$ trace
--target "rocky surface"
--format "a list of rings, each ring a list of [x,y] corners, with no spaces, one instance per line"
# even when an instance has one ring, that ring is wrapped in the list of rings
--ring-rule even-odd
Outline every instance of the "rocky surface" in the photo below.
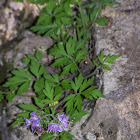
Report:
[[[35,18],[38,14],[39,12],[36,6],[31,4],[24,0],[24,3],[16,2],[16,0],[1,0],[0,3],[0,16],[1,14],[0,21],[0,47],[6,43],[12,40],[18,36],[23,31],[27,28],[31,26],[33,23]]]
[[[96,40],[96,47],[97,55],[103,48],[106,55],[110,53],[111,54],[120,54],[121,56],[116,62],[114,66],[112,66],[112,72],[104,70],[102,79],[103,85],[103,93],[106,97],[98,99],[95,106],[94,111],[91,111],[90,116],[88,116],[85,122],[79,122],[79,129],[76,123],[72,133],[76,135],[78,140],[139,140],[140,138],[140,77],[140,18],[140,1],[132,0],[118,0],[121,4],[120,6],[116,6],[112,8],[106,7],[102,12],[102,16],[106,16],[109,20],[109,23],[107,27],[96,27],[96,32],[95,36]],[[93,108],[90,109],[93,110]]]
[[[111,8],[107,7],[102,11],[102,16],[106,16],[109,20],[109,23],[107,27],[100,27],[96,26],[95,31],[96,31],[95,35],[96,55],[100,52],[101,49],[104,49],[105,54],[120,54],[121,56],[115,63],[112,67],[112,72],[104,70],[102,73],[101,81],[103,84],[102,90],[105,97],[97,100],[95,107],[93,102],[85,101],[83,109],[84,108],[89,112],[81,121],[76,123],[72,128],[71,133],[75,135],[76,139],[81,140],[140,140],[140,62],[140,1],[136,0],[117,0],[122,4],[119,6],[115,6]],[[0,20],[0,45],[3,46],[0,50],[0,77],[5,77],[7,72],[13,68],[24,67],[20,60],[25,54],[30,53],[34,53],[35,48],[39,48],[43,45],[46,50],[53,44],[53,41],[49,38],[38,36],[29,31],[22,32],[24,29],[30,26],[30,19],[28,22],[24,19],[28,19],[29,15],[33,15],[30,17],[34,17],[38,14],[36,12],[31,10],[28,14],[25,14],[30,5],[27,3],[19,5],[13,0],[9,1],[2,0],[0,3],[0,12],[3,16]],[[11,102],[6,106],[3,101],[2,105],[4,106],[0,106],[0,132],[1,130],[0,138],[3,140],[38,140],[38,137],[33,135],[30,131],[23,127],[18,126],[14,128],[7,127],[6,124],[11,122],[15,117],[16,112],[21,112],[21,110],[15,106],[20,103],[30,103],[31,99],[26,97],[24,99],[18,96]],[[29,90],[28,94],[33,95],[33,92]],[[8,5],[6,9],[2,9],[4,5]],[[43,61],[47,61],[45,58]],[[21,19],[25,16],[26,18]],[[27,9],[25,10],[26,5]]]

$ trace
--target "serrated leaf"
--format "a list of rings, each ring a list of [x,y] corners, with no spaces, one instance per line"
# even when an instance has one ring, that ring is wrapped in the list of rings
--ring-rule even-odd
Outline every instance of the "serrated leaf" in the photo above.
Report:
[[[39,50],[36,50],[35,55],[35,57],[39,60],[41,60],[43,55],[42,54]]]
[[[81,50],[77,53],[76,58],[76,62],[79,62],[86,57],[87,51],[87,49],[83,49],[85,50]]]
[[[68,95],[65,99],[64,97],[64,101],[67,101],[75,97],[75,95],[73,94]]]
[[[53,101],[46,99],[39,101],[44,104],[49,104],[53,103]]]
[[[54,101],[58,101],[60,98],[62,94],[62,92],[60,93],[59,94],[55,96]]]
[[[16,114],[16,116],[27,118],[31,117],[30,116],[30,112],[24,112]]]
[[[89,79],[87,81],[87,79],[83,81],[82,86],[81,84],[79,92],[82,93],[83,91],[84,90],[88,87],[90,86],[94,79],[95,78],[91,78]]]
[[[62,92],[62,87],[58,85],[55,86],[54,95],[56,95]]]
[[[108,23],[108,19],[105,17],[100,17],[102,18],[98,18],[95,22],[100,26],[106,26]]]
[[[70,117],[70,121],[74,122],[79,121],[80,121],[82,117],[88,114],[88,112],[87,111],[83,111],[77,112],[79,111],[75,110]]]
[[[72,22],[70,18],[66,17],[61,17],[62,24],[67,25],[71,25],[71,21]]]
[[[64,89],[71,89],[70,79],[69,81],[69,79],[66,79],[62,80],[61,84]]]
[[[110,68],[107,64],[103,64],[103,68],[108,70],[112,70],[111,67]]]
[[[98,64],[96,61],[97,60],[93,60],[93,63],[97,68]]]
[[[35,103],[38,107],[43,108],[43,103],[41,103],[39,99],[36,97],[34,97]]]
[[[18,70],[13,70],[11,73],[17,77],[27,79],[31,79],[31,76],[29,72],[27,71],[22,70],[24,69],[16,69]]]
[[[56,74],[49,75],[51,74],[46,75],[45,79],[46,77],[46,81],[47,80],[50,82],[58,83],[59,85],[59,78],[58,74],[54,73]]]
[[[42,78],[37,80],[36,80],[33,87],[34,87],[35,91],[35,92],[39,93],[43,91],[42,90],[44,87],[44,79]]]
[[[25,63],[29,63],[30,61],[30,59],[26,57],[24,57],[23,59],[22,57],[22,62]]]
[[[35,58],[33,55],[29,54],[27,54],[27,57],[32,60],[36,59]]]
[[[30,86],[30,81],[28,81],[24,83],[18,88],[17,95],[19,95],[26,92],[29,88]]]
[[[45,82],[45,90],[44,88],[43,93],[51,100],[53,100],[54,88],[55,87],[51,87],[50,83],[46,81]]]
[[[10,126],[14,126],[18,124],[20,124],[20,122],[24,122],[24,121],[23,117],[20,117],[16,119]]]
[[[30,111],[36,111],[37,109],[34,105],[28,104],[20,104],[18,105],[21,109],[25,110]]]
[[[96,99],[100,98],[98,97],[103,97],[103,95],[100,91],[99,89],[94,89],[96,90],[92,90],[90,93],[90,95],[91,95]]]
[[[73,138],[75,137],[69,133],[65,131],[63,131],[60,138],[62,140],[69,140]]]
[[[75,82],[71,81],[71,84],[74,91],[77,92],[81,85],[83,81],[83,77],[81,73],[80,73],[78,77],[75,77]]]
[[[98,58],[101,64],[102,62],[103,64],[104,56],[103,50],[100,52],[100,56],[99,54]]]
[[[15,94],[10,92],[7,92],[6,99],[9,101],[7,102],[11,102],[15,96]]]
[[[75,101],[74,106],[75,110],[77,108],[78,111],[82,111],[81,110],[83,104],[82,99],[80,95],[80,94],[76,96],[74,100]]]
[[[46,134],[42,136],[41,135],[40,140],[52,140],[55,136],[50,133],[45,133]]]
[[[62,57],[54,60],[56,61],[52,64],[50,65],[53,66],[60,66],[67,63],[69,59],[70,58],[64,57]]]

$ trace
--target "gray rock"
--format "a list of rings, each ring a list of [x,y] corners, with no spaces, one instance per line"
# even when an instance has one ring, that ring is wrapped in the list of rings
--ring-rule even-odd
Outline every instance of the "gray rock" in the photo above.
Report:
[[[140,77],[140,43],[140,8],[139,10],[140,5],[140,1],[130,0],[131,1],[125,0],[118,0],[122,4],[119,6],[115,6],[111,8],[107,7],[102,11],[102,16],[106,16],[110,21],[107,27],[102,27],[96,26],[95,30],[96,32],[95,36],[96,40],[96,49],[97,55],[103,48],[106,55],[110,53],[111,54],[120,54],[121,56],[116,62],[114,66],[111,66],[113,71],[104,70],[102,79],[103,85],[103,93],[106,97],[98,99],[95,106],[94,111],[91,111],[91,115],[86,120],[83,126],[78,128],[74,127],[72,133],[75,134],[78,140],[89,140],[88,136],[89,134],[96,135],[97,140],[139,140],[140,138]],[[93,108],[90,109],[93,110]]]
[[[121,56],[112,67],[112,72],[104,70],[100,80],[103,85],[103,94],[106,96],[97,100],[95,108],[93,102],[85,101],[83,108],[89,112],[82,120],[74,124],[74,125],[71,129],[71,133],[75,135],[75,139],[82,140],[140,140],[140,69],[140,62],[139,64],[140,56],[140,1],[132,0],[117,0],[122,4],[119,6],[115,6],[111,8],[107,7],[102,10],[102,16],[106,16],[109,20],[109,23],[107,27],[100,27],[96,25],[95,31],[96,31],[95,35],[96,41],[95,40],[96,54],[98,54],[102,48],[106,54],[120,54]],[[25,66],[21,64],[20,59],[27,53],[33,53],[34,49],[38,48],[41,46],[45,46],[47,50],[53,43],[51,39],[38,36],[36,36],[30,32],[27,32],[22,36],[25,39],[21,39],[20,43],[16,42],[11,44],[7,50],[6,48],[1,52],[0,71],[2,67],[4,69],[2,70],[9,69],[9,64],[16,68]],[[16,97],[11,103],[7,105],[7,113],[3,113],[3,115],[0,120],[4,120],[3,124],[5,132],[8,132],[8,128],[6,127],[5,123],[10,122],[15,118],[15,114],[22,111],[14,105],[21,103],[30,103],[32,99],[28,98],[23,99],[20,97]],[[25,128],[21,127],[16,127],[9,132],[11,135],[11,140],[21,140],[19,139],[28,140],[34,140],[39,139]],[[34,95],[31,89],[27,94]],[[14,10],[12,4],[8,5]],[[44,62],[48,62],[47,61],[44,56]],[[4,111],[4,108],[0,109]],[[14,66],[12,65],[14,61]],[[8,119],[3,119],[5,117]]]

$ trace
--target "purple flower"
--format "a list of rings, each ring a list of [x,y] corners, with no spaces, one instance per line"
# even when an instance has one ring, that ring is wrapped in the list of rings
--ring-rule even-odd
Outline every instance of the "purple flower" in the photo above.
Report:
[[[26,127],[28,128],[30,126],[31,122],[29,119],[25,118],[24,119],[26,123]]]
[[[35,111],[34,111],[30,113],[31,116],[29,120],[34,122],[38,122],[40,119],[38,115],[37,116]]]
[[[65,127],[67,127],[67,124],[69,117],[65,115],[65,113],[60,114],[62,115],[58,115],[59,122],[60,120],[62,122],[62,126]]]
[[[62,132],[63,130],[63,128],[59,127],[59,124],[57,123],[49,123],[48,126],[48,131],[52,132],[50,131],[57,132]]]
[[[42,126],[35,121],[33,122],[31,128],[33,132],[35,128],[38,128],[40,131],[42,128]]]

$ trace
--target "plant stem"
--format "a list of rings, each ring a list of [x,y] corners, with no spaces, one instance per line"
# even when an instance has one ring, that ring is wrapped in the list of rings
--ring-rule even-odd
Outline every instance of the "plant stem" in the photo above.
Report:
[[[99,67],[95,67],[97,68],[91,73],[83,78],[84,79],[90,78],[92,76],[101,68],[101,66],[97,66]]]
[[[35,4],[37,7],[40,12],[41,10],[38,5],[36,1],[37,0],[34,0]]]

